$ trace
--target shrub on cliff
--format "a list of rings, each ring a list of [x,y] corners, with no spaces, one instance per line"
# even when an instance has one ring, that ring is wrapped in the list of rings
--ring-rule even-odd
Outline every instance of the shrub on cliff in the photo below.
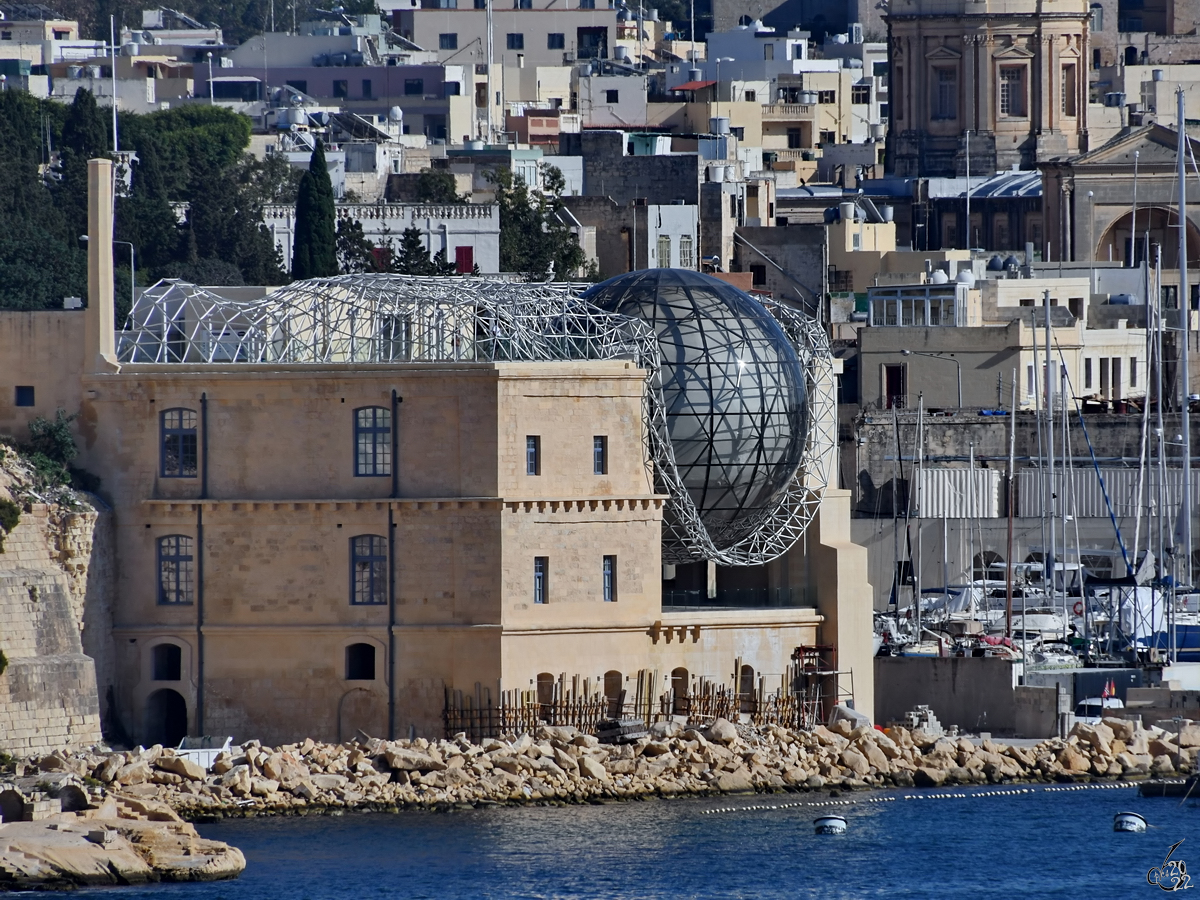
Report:
[[[0,553],[4,552],[4,538],[14,530],[20,519],[20,506],[10,499],[0,497]]]
[[[44,488],[66,485],[82,490],[95,492],[100,483],[100,479],[88,471],[70,466],[70,462],[79,454],[70,425],[79,414],[68,414],[61,408],[56,411],[54,421],[41,416],[35,417],[29,424],[30,440],[22,449],[34,471],[35,479],[39,487]]]

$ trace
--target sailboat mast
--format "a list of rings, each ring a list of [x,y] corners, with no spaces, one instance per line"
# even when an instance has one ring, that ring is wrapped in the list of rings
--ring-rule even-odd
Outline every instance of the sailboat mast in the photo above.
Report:
[[[923,471],[923,394],[919,394],[918,405],[916,436],[916,483],[915,487],[916,509],[915,513],[917,546],[914,569],[914,602],[915,606],[916,642],[920,643],[922,632],[921,597],[922,539],[922,513],[923,493],[922,489]]]
[[[1007,499],[1006,510],[1007,514],[1006,579],[1006,601],[1005,612],[1006,624],[1005,635],[1011,640],[1012,633],[1013,563],[1012,555],[1013,543],[1015,440],[1015,422],[1018,372],[1014,367],[1012,378],[1012,399],[1010,409],[1010,426],[1007,483]]]
[[[1186,178],[1186,152],[1188,147],[1185,124],[1185,99],[1182,87],[1177,90],[1178,151],[1177,158],[1179,193],[1179,261],[1180,283],[1179,300],[1182,313],[1183,337],[1180,365],[1183,399],[1181,410],[1182,451],[1183,459],[1182,482],[1181,536],[1184,555],[1183,573],[1186,586],[1191,586],[1192,521],[1191,516],[1191,450],[1189,401],[1190,397],[1189,363],[1191,324],[1191,307],[1188,277],[1187,240],[1188,226]]]
[[[1044,295],[1045,327],[1045,370],[1046,412],[1045,422],[1046,428],[1046,509],[1044,515],[1048,529],[1048,541],[1044,551],[1044,575],[1047,580],[1049,605],[1053,609],[1056,598],[1055,574],[1054,475],[1054,438],[1055,379],[1053,372],[1056,367],[1052,355],[1051,304],[1050,291],[1045,290]]]

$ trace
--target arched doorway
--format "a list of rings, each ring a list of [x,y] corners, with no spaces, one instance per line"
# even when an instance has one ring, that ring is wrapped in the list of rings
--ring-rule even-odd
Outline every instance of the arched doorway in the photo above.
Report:
[[[188,731],[188,714],[186,702],[177,691],[165,688],[154,692],[149,696],[146,703],[143,732],[146,745],[160,744],[171,747],[177,746]]]
[[[8,789],[0,793],[0,815],[5,823],[22,821],[24,798],[20,792],[14,789]]]
[[[376,691],[361,687],[353,687],[340,698],[338,706],[338,723],[337,738],[339,742],[353,738],[360,731],[372,737],[381,737],[387,734],[387,712],[385,699]]]
[[[1131,210],[1112,222],[1100,237],[1096,246],[1095,259],[1099,261],[1119,261],[1129,265],[1140,260],[1143,254],[1144,237],[1149,231],[1150,249],[1149,261],[1152,266],[1155,258],[1155,247],[1162,247],[1162,268],[1169,270],[1178,269],[1177,211],[1161,207],[1143,207],[1138,209],[1136,243],[1132,232],[1133,214]],[[1188,228],[1188,261],[1200,260],[1200,231],[1189,219]]]

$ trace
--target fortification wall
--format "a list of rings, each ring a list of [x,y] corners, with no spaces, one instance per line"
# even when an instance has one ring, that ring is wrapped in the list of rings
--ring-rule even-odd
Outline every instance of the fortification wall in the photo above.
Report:
[[[96,559],[105,543],[94,540],[98,529],[105,534],[108,514],[79,499],[73,503],[30,503],[20,490],[21,474],[10,461],[0,467],[0,497],[24,503],[18,524],[4,536],[4,548],[0,555],[0,647],[9,663],[0,677],[0,750],[25,755],[92,746],[102,740],[95,661],[84,652],[85,618],[91,624],[86,634],[90,650],[109,660],[108,642],[106,573],[111,572],[111,563]],[[89,584],[97,603],[91,608]]]

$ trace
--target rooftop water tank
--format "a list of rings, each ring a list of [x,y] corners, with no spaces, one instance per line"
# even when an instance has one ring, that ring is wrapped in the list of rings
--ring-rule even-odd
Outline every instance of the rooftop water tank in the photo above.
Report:
[[[957,274],[955,279],[957,283],[965,284],[969,287],[974,287],[976,278],[970,269],[962,269]]]
[[[847,222],[854,222],[856,205],[852,202],[843,202],[839,204],[839,214],[842,221]]]
[[[401,123],[403,120],[403,110],[398,106],[392,106],[389,110],[388,117],[391,122],[396,123]]]
[[[628,61],[629,57],[629,52],[627,47],[618,45],[614,51],[614,55],[617,60]]]
[[[939,285],[948,283],[949,279],[946,273],[942,269],[937,269],[933,271],[930,279],[931,283]]]
[[[996,253],[988,262],[986,267],[988,272],[1003,272],[1005,267],[1003,258]]]
[[[718,116],[710,118],[710,129],[713,134],[730,134],[730,117]]]
[[[1134,305],[1137,301],[1133,295],[1125,293],[1116,294],[1110,295],[1108,302],[1111,305]]]
[[[692,82],[699,81],[702,79],[703,75],[702,70],[698,68],[690,68],[688,71],[688,80]]]

